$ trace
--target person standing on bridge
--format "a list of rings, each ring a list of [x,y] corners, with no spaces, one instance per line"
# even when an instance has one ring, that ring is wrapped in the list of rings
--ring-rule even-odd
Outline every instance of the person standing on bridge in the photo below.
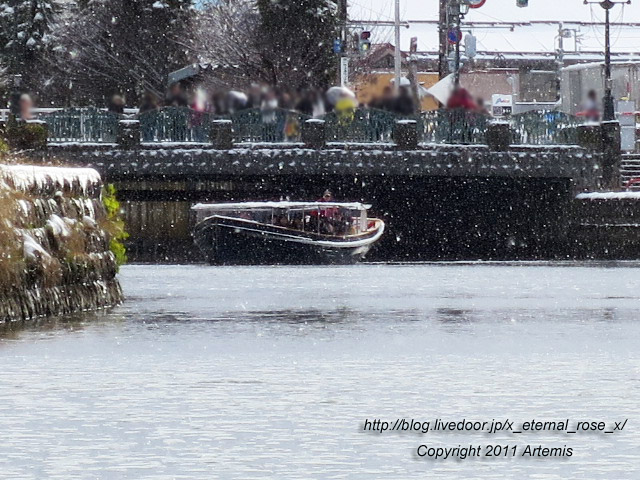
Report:
[[[599,122],[601,118],[600,110],[599,105],[597,94],[595,90],[590,90],[587,95],[587,97],[583,104],[583,111],[578,114],[585,117],[589,121],[595,122]]]
[[[28,121],[34,119],[33,111],[34,103],[30,95],[25,93],[20,96],[19,104],[20,110],[20,117],[22,121]]]
[[[447,109],[461,109],[471,111],[476,111],[480,110],[478,106],[469,92],[469,91],[462,87],[457,87],[452,93],[447,103]]]
[[[159,102],[157,97],[153,92],[147,91],[144,95],[141,104],[139,108],[139,112],[140,114],[159,109]]]

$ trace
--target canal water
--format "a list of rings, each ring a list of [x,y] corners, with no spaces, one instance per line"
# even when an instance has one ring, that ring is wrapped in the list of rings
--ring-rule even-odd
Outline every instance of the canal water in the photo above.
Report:
[[[394,479],[431,478],[640,479],[640,267],[633,263],[603,264],[467,263],[463,264],[365,265],[346,267],[291,267],[125,266],[120,274],[128,301],[112,312],[41,322],[0,334],[0,479],[30,479]],[[437,417],[445,421],[508,419],[512,421],[551,420],[627,422],[624,430],[612,434],[547,432],[525,433],[430,432],[426,434],[363,431],[366,418],[390,421],[401,418],[433,422]],[[562,458],[477,458],[438,460],[417,457],[416,450],[420,444],[437,447],[499,444],[503,445],[571,447],[574,455]]]

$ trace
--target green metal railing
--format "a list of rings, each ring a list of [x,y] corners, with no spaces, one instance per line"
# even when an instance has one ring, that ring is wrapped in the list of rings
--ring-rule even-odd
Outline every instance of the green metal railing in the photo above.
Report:
[[[88,108],[74,108],[57,111],[45,115],[40,118],[48,124],[49,134],[48,140],[52,142],[111,143],[116,141],[119,116],[115,114],[90,107]]]
[[[297,142],[301,141],[301,137],[302,123],[311,117],[297,112],[284,109],[270,109],[266,110],[257,108],[244,110],[235,113],[230,116],[233,123],[234,137],[235,141],[240,142]]]
[[[219,117],[207,112],[199,112],[188,108],[170,107],[160,108],[137,115],[140,122],[141,138],[142,142],[176,142],[180,143],[184,142],[203,143],[209,142],[209,131],[213,120]]]
[[[419,131],[419,137],[423,143],[456,144],[486,144],[485,138],[487,126],[491,118],[489,115],[460,109],[452,110],[441,109],[432,111],[424,112],[419,116],[417,124]]]
[[[556,145],[577,144],[577,126],[584,122],[578,117],[555,111],[547,111],[545,112],[529,112],[511,116],[510,121],[514,132],[512,144],[533,145]]]
[[[232,120],[235,142],[300,142],[303,123],[311,117],[297,112],[281,109],[266,110],[260,109],[247,109],[224,117],[205,112],[199,112],[186,108],[166,107],[138,115],[142,142],[165,143],[171,142],[208,143],[212,124],[215,119],[228,119]],[[486,131],[492,118],[485,114],[462,110],[438,110],[425,112],[414,116],[399,116],[387,111],[363,108],[331,113],[324,115],[327,142],[381,143],[393,141],[392,134],[396,122],[401,119],[415,119],[419,142],[424,143],[449,144],[486,144]],[[48,124],[50,142],[112,143],[116,141],[119,121],[123,116],[94,108],[72,108],[47,114],[42,117]],[[577,126],[583,122],[580,118],[555,111],[543,112],[531,112],[515,115],[507,119],[513,130],[512,144],[531,145],[577,144]]]
[[[358,108],[341,112],[333,112],[329,113],[324,116],[327,142],[357,142],[368,143],[391,142],[393,129],[396,121],[399,117],[390,112],[382,110]]]

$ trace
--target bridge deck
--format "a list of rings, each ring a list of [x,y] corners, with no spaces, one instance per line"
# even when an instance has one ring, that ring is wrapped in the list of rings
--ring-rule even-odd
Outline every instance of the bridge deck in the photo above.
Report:
[[[148,146],[139,149],[127,150],[96,146],[52,145],[46,154],[33,154],[61,158],[67,162],[96,168],[108,179],[163,178],[177,179],[228,176],[259,175],[368,175],[541,178],[570,178],[577,188],[594,188],[599,184],[602,173],[602,154],[574,146],[536,147],[527,146],[513,147],[507,152],[496,152],[483,145],[421,145],[419,149],[411,151],[399,151],[389,144],[368,145],[356,144],[333,144],[322,150],[306,149],[296,144],[268,146],[261,144],[244,144],[230,150],[217,150],[204,146],[171,145],[162,147]]]

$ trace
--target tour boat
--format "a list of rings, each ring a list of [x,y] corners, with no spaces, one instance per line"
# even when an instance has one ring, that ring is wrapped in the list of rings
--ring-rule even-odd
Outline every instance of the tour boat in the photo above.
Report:
[[[255,202],[198,204],[192,207],[196,214],[196,223],[193,234],[195,242],[211,264],[350,264],[361,260],[373,245],[383,234],[385,226],[383,220],[367,217],[367,210],[372,206],[359,203],[278,201],[280,202]]]

